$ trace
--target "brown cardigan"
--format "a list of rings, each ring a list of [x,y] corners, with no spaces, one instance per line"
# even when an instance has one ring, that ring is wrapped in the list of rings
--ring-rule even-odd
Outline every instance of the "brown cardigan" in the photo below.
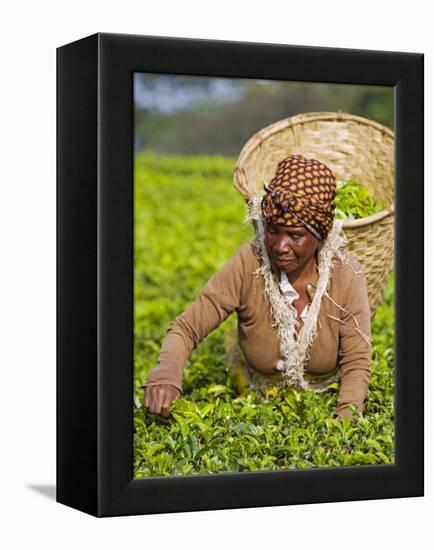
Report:
[[[264,288],[262,276],[253,275],[260,263],[252,243],[245,243],[233,256],[205,285],[193,303],[170,324],[161,348],[158,364],[149,374],[146,385],[170,384],[182,391],[182,372],[191,353],[201,341],[233,312],[237,312],[239,341],[240,347],[247,362],[252,368],[265,373],[277,373],[275,367],[280,357],[279,341]],[[370,311],[365,277],[361,266],[354,254],[349,254],[350,262],[345,264],[335,257],[327,289],[329,296],[349,313],[345,313],[324,295],[318,317],[316,337],[311,348],[306,370],[314,374],[322,374],[332,371],[339,365],[341,369],[341,382],[336,413],[342,412],[351,402],[363,413],[363,404],[368,388],[370,376],[371,347],[355,329],[356,324],[350,313],[357,319],[359,329],[370,338]],[[338,317],[343,323],[329,317]]]

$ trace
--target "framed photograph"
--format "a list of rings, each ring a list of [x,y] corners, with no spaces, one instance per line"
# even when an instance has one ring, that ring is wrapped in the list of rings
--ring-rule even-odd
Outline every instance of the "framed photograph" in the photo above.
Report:
[[[98,33],[57,49],[57,501],[98,517],[417,496],[423,496],[423,54],[357,50]]]

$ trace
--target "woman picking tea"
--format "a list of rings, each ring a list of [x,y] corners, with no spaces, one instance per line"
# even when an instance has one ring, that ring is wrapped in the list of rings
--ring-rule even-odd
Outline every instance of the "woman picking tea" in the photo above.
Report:
[[[346,241],[341,229],[343,221],[334,219],[336,180],[331,170],[320,161],[293,154],[278,163],[275,173],[259,203],[251,203],[251,216],[255,223],[256,234],[254,240],[241,246],[229,261],[208,281],[192,304],[170,324],[161,348],[157,366],[151,370],[144,388],[144,405],[153,413],[168,416],[171,403],[182,394],[182,373],[190,355],[200,342],[235,311],[238,319],[238,344],[245,365],[246,375],[251,389],[260,392],[269,384],[323,392],[333,381],[340,380],[340,384],[335,415],[351,417],[350,403],[362,413],[369,383],[371,353],[370,310],[365,276],[361,265],[355,256],[345,250]]]

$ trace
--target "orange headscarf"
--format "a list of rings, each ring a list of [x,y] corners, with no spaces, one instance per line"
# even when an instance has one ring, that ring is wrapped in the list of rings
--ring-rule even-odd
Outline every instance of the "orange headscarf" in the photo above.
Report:
[[[278,225],[295,226],[303,225],[316,236],[322,242],[327,236],[333,224],[335,206],[333,202],[336,192],[336,178],[330,169],[322,163],[313,159],[308,159],[300,155],[292,155],[279,162],[274,176],[269,185],[265,187],[266,193],[261,202],[262,213],[266,220]]]

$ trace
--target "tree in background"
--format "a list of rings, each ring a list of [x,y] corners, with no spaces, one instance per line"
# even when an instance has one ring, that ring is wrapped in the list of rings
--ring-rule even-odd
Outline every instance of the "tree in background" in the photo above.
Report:
[[[151,149],[158,153],[195,154],[217,154],[236,157],[247,140],[260,129],[281,119],[301,113],[316,111],[342,111],[370,118],[393,129],[394,100],[392,87],[387,87],[239,79],[230,79],[186,76],[152,75],[135,73],[135,150]]]

